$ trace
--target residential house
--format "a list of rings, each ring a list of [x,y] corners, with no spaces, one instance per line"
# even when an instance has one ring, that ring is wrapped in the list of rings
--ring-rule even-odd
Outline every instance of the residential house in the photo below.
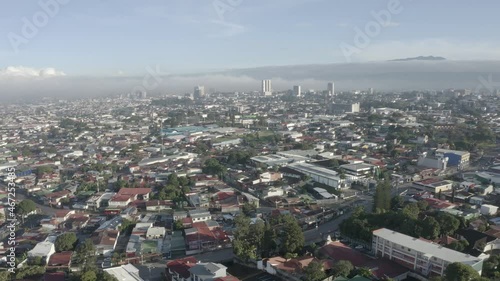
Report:
[[[50,258],[47,264],[47,269],[50,270],[64,270],[66,271],[70,269],[71,263],[71,259],[73,252],[71,251],[65,251],[58,253],[54,253]]]
[[[92,241],[95,246],[96,251],[96,255],[111,256],[116,246],[118,239],[120,231],[116,230],[107,229],[99,232],[94,232],[91,238]]]
[[[137,281],[143,281],[145,280],[140,277],[139,271],[136,267],[131,264],[125,264],[127,265],[122,265],[117,267],[107,268],[103,269],[104,271],[113,276],[118,280]]]
[[[168,281],[190,281],[191,274],[189,271],[190,268],[197,264],[197,259],[192,256],[188,257],[171,261],[166,264],[165,274]]]

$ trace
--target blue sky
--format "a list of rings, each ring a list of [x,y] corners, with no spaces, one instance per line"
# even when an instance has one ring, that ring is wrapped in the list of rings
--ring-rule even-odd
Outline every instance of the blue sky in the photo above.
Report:
[[[0,70],[9,66],[22,66],[35,69],[52,68],[73,76],[101,76],[134,75],[144,73],[147,66],[161,65],[164,72],[173,73],[199,72],[224,69],[276,65],[359,62],[375,61],[423,55],[434,55],[456,60],[500,60],[499,35],[500,18],[498,14],[500,2],[494,0],[481,2],[461,0],[399,0],[401,11],[391,15],[391,21],[383,25],[376,35],[369,37],[369,43],[347,58],[340,48],[342,43],[355,46],[356,28],[364,29],[368,23],[374,21],[372,13],[388,9],[388,3],[395,0],[167,0],[136,1],[128,0],[60,0],[18,1],[0,0],[2,4],[0,14]],[[33,16],[44,11],[38,2],[69,2],[59,6],[59,11],[29,39],[19,45],[17,54],[12,47],[12,34],[22,37],[23,17],[33,23]],[[218,13],[215,5],[226,11]]]

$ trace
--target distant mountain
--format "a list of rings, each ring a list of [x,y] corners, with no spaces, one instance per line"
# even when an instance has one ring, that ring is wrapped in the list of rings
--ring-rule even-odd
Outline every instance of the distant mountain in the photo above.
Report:
[[[389,60],[392,61],[440,61],[445,60],[447,59],[443,57],[427,56],[419,56],[417,57],[408,58]]]

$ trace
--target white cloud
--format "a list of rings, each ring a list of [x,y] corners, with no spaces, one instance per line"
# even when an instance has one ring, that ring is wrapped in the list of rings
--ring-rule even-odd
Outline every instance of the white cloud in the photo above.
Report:
[[[0,69],[0,76],[7,77],[52,77],[65,76],[66,74],[53,68],[46,68],[38,69],[30,67],[20,66],[9,66],[3,69]]]

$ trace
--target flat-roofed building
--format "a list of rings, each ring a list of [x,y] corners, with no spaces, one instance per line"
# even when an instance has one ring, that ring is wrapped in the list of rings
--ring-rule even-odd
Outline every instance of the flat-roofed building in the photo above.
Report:
[[[373,176],[376,166],[370,164],[362,163],[356,163],[352,164],[348,164],[342,165],[339,167],[345,172],[345,174],[356,176],[362,178],[370,177]]]
[[[435,152],[436,156],[443,156],[448,158],[448,166],[458,166],[462,167],[468,165],[470,160],[470,153],[466,151],[449,150],[445,149],[437,149]]]
[[[341,179],[338,173],[335,171],[322,167],[307,163],[295,163],[288,166],[288,168],[295,170],[308,176],[314,181],[320,183],[336,188],[343,188],[347,187],[344,179]]]
[[[470,266],[480,274],[483,266],[483,259],[459,252],[428,241],[423,239],[418,239],[386,228],[383,228],[373,231],[372,248],[372,252],[377,256],[387,258],[396,262],[424,276],[443,276],[445,269],[449,264],[457,262],[465,264]]]
[[[416,182],[413,182],[413,187],[417,189],[427,191],[436,194],[440,192],[448,191],[452,190],[452,188],[453,182],[448,180],[443,180],[431,178],[432,179],[428,179]]]

